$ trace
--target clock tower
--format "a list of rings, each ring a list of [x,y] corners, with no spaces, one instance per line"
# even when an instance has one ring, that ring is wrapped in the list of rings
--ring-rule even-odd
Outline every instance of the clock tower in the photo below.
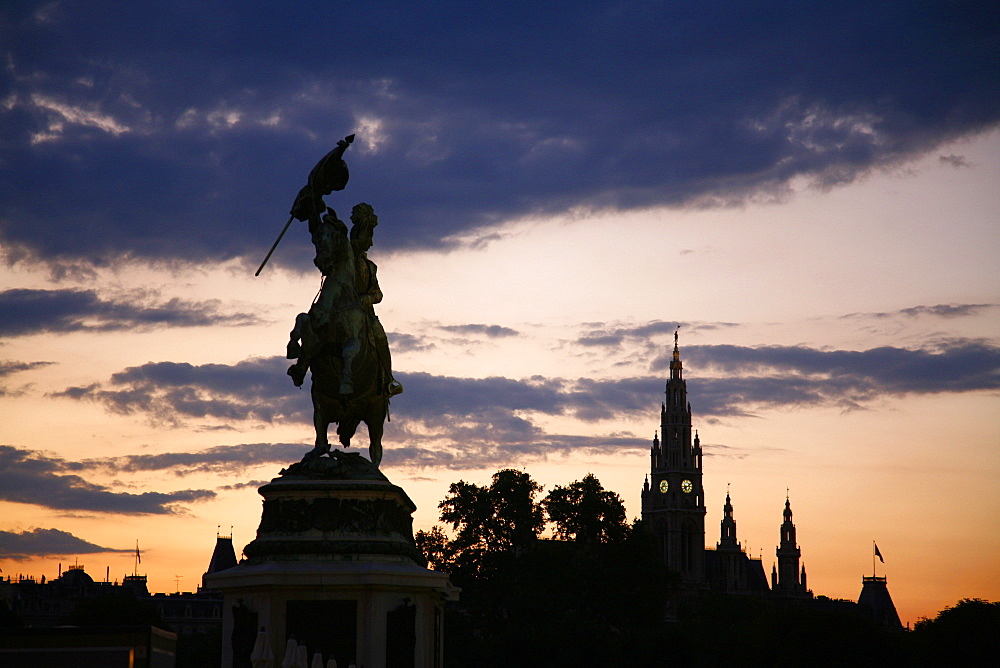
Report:
[[[650,473],[642,490],[642,518],[646,527],[656,537],[667,568],[680,573],[683,584],[697,587],[704,583],[704,524],[706,512],[702,482],[702,452],[698,435],[692,435],[690,405],[687,400],[686,383],[683,378],[678,342],[678,335],[675,331],[675,343],[670,364],[670,377],[666,385],[665,395],[666,401],[662,404],[659,434],[654,436],[650,456]]]

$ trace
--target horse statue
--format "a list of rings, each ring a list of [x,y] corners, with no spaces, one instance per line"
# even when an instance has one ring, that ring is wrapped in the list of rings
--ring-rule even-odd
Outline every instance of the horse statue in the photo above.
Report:
[[[310,229],[317,252],[315,263],[323,274],[322,286],[308,313],[298,314],[288,345],[287,358],[299,360],[287,370],[297,386],[302,384],[307,368],[312,370],[313,420],[316,432],[315,447],[302,458],[305,464],[331,452],[327,432],[331,423],[337,423],[337,434],[342,445],[347,449],[361,421],[367,425],[369,436],[369,458],[377,469],[382,458],[383,423],[388,416],[391,374],[381,362],[374,328],[380,328],[370,307],[366,308],[359,297],[356,282],[356,256],[345,225],[330,208],[321,220],[310,221]]]

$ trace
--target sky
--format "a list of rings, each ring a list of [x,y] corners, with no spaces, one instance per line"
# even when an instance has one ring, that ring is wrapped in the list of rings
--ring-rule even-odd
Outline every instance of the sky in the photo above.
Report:
[[[998,601],[1000,473],[1000,7],[981,2],[778,2],[378,3],[78,2],[0,3],[0,567],[4,576],[53,577],[77,560],[95,578],[131,574],[137,540],[151,591],[195,590],[221,530],[240,548],[254,538],[262,504],[256,490],[308,450],[313,439],[310,396],[286,377],[285,345],[296,314],[307,309],[319,286],[307,230],[295,222],[259,277],[253,275],[315,162],[352,132],[348,188],[325,199],[344,218],[357,202],[370,202],[380,219],[372,252],[385,298],[377,307],[405,393],[393,399],[381,470],[416,501],[415,529],[438,523],[437,505],[455,480],[485,484],[498,468],[526,469],[547,490],[594,473],[635,519],[677,327],[693,416],[705,452],[706,544],[715,545],[728,488],[742,545],[771,570],[786,496],[790,498],[810,587],[816,594],[856,600],[877,541],[891,594],[905,623],[972,596]]]

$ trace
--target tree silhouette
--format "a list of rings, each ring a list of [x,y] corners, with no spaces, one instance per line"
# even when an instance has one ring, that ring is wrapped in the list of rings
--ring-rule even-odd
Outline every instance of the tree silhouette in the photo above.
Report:
[[[953,606],[944,608],[935,619],[921,619],[915,624],[913,633],[919,665],[961,664],[966,665],[988,665],[995,662],[999,651],[996,633],[1000,625],[1000,602],[990,602],[976,598],[961,600]]]
[[[504,469],[494,473],[490,487],[483,487],[462,481],[450,484],[448,496],[439,504],[441,520],[449,523],[457,532],[454,544],[458,551],[485,552],[510,551],[524,547],[537,538],[544,524],[543,510],[534,497],[542,488],[526,473],[511,469]]]
[[[624,540],[628,532],[625,509],[622,501],[617,493],[605,490],[595,475],[589,473],[581,480],[576,481],[565,487],[557,486],[548,493],[542,504],[550,520],[556,527],[556,535],[565,540],[574,540],[587,543],[606,543]]]

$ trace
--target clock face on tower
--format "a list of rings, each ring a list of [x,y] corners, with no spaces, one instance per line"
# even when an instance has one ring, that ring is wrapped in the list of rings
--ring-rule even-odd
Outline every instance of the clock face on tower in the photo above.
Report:
[[[693,483],[689,480],[683,480],[681,484],[681,490],[686,494],[692,493],[693,488]]]
[[[667,480],[661,480],[659,484],[659,491],[662,493],[666,493],[669,489],[669,485]]]

